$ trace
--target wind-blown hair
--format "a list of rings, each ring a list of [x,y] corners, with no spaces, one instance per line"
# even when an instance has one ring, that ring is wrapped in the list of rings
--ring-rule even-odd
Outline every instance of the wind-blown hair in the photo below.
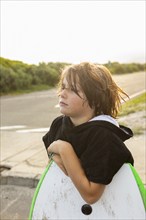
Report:
[[[121,101],[125,99],[121,96],[123,95],[127,97],[129,96],[119,87],[117,85],[112,78],[110,71],[104,66],[102,65],[95,64],[88,62],[81,62],[83,63],[71,65],[64,68],[62,72],[59,84],[59,88],[58,95],[61,90],[61,87],[63,83],[64,77],[67,80],[69,87],[73,89],[78,96],[78,92],[77,85],[79,85],[82,91],[85,95],[88,101],[90,107],[94,109],[95,111],[95,115],[99,115],[103,114],[112,116],[112,117],[116,118],[120,109],[121,105]]]

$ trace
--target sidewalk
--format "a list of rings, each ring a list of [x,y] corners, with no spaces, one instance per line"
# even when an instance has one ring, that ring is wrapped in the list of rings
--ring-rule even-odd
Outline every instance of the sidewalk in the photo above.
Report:
[[[44,132],[36,133],[23,133],[19,132],[14,131],[1,131],[1,166],[5,168],[3,170],[1,173],[1,184],[15,185],[22,186],[32,187],[36,187],[41,175],[43,172],[48,162],[48,159],[45,148],[42,141],[42,137],[44,134]],[[145,171],[145,135],[138,135],[126,141],[127,146],[133,154],[135,161],[135,167],[141,178],[144,184],[146,184]]]
[[[1,166],[3,171],[1,173],[1,184],[10,184],[14,185],[32,187],[36,187],[41,175],[43,172],[48,162],[48,159],[45,148],[41,139],[44,134],[45,133],[19,133],[15,131],[1,131]]]

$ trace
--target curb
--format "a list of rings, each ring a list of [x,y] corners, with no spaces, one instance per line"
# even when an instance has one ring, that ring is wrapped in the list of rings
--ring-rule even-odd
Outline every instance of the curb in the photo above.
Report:
[[[141,95],[145,93],[146,91],[146,89],[145,89],[141,91],[133,94],[134,95],[130,95],[128,99],[128,97],[124,99],[126,100],[124,101],[130,101],[132,99],[136,98],[136,97]],[[122,105],[124,103],[123,99],[122,101]]]
[[[4,171],[1,173],[0,180],[0,185],[12,185],[21,186],[25,187],[36,188],[37,185],[40,179],[41,175],[39,174],[36,175],[36,174],[21,173],[9,171]]]

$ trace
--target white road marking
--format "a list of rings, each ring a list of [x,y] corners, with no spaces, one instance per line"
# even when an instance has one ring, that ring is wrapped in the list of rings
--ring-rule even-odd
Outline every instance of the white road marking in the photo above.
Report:
[[[48,132],[50,128],[46,127],[48,128],[42,128],[30,129],[18,130],[15,132],[20,133],[35,133],[44,132]]]
[[[14,125],[12,126],[4,126],[0,127],[0,130],[7,130],[20,129],[26,128],[26,126],[24,125]]]
[[[6,131],[9,130],[16,130],[17,134],[18,133],[36,133],[39,132],[37,133],[42,132],[48,132],[50,128],[49,127],[41,128],[27,129],[23,129],[27,127],[28,126],[23,125],[14,125],[12,126],[4,126],[0,127],[0,130]],[[21,129],[19,130],[16,129]]]
[[[134,94],[130,96],[130,99],[135,98],[135,97],[140,95],[146,92],[146,89],[143,90]]]
[[[55,104],[55,108],[59,108],[59,104],[57,104],[56,106]]]
[[[146,89],[143,90],[138,92],[128,97],[130,98],[127,98],[126,96],[125,101],[129,101],[129,100],[134,98],[146,92]],[[124,102],[122,99],[121,103],[123,104]]]

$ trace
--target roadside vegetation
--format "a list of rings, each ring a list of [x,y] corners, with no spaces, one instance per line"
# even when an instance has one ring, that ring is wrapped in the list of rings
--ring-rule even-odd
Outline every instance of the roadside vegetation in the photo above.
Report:
[[[33,65],[26,64],[20,61],[16,61],[10,60],[0,57],[0,81],[1,95],[12,93],[18,93],[35,91],[44,90],[55,86],[58,81],[60,73],[60,70],[66,65],[68,64],[64,63],[41,63],[38,65]]]
[[[61,71],[61,69],[65,66],[70,64],[68,63],[62,63],[58,62],[54,63],[52,62],[46,63],[42,62],[37,65],[32,64],[32,65],[24,63],[20,61],[16,61],[7,59],[0,57],[0,81],[1,95],[10,94],[14,94],[23,93],[42,90],[45,90],[55,86],[58,82]],[[145,64],[134,63],[126,64],[121,64],[117,62],[110,63],[109,61],[107,64],[102,64],[104,65],[110,70],[112,74],[122,74],[136,72],[144,71],[146,68]]]

